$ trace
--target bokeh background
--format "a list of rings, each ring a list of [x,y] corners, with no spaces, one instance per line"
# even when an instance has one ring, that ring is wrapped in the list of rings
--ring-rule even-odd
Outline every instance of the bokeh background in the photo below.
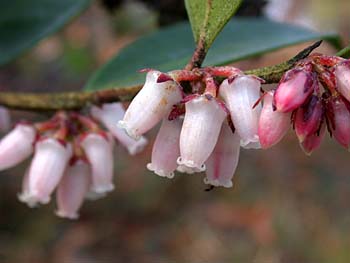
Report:
[[[178,175],[171,180],[161,178],[147,171],[145,165],[149,162],[152,144],[156,133],[155,129],[147,135],[151,142],[143,153],[133,157],[128,156],[124,149],[117,147],[115,158],[116,190],[105,198],[94,202],[86,202],[81,211],[81,218],[76,221],[63,220],[54,215],[55,203],[36,209],[30,209],[18,201],[16,195],[20,191],[23,172],[28,163],[0,173],[0,262],[27,262],[31,263],[62,262],[231,262],[295,263],[350,262],[350,153],[327,136],[319,150],[309,157],[303,154],[292,131],[276,146],[269,150],[242,150],[240,161],[234,180],[234,189],[216,188],[208,193],[203,182],[204,174]],[[181,0],[148,1],[129,1],[104,0],[95,2],[89,9],[58,33],[43,41],[32,50],[12,63],[0,68],[0,90],[31,91],[56,91],[81,89],[89,75],[120,49],[139,37],[159,27],[186,19],[186,13]],[[350,38],[350,2],[346,0],[329,1],[323,0],[293,1],[272,0],[268,6],[263,1],[247,0],[239,12],[240,15],[267,15],[276,20],[299,24],[317,30],[333,30],[339,32],[345,40]],[[237,64],[243,68],[250,68],[278,63],[290,57],[308,44],[286,49]],[[40,114],[12,111],[13,120],[44,118]],[[325,43],[320,50],[329,54],[335,52]]]

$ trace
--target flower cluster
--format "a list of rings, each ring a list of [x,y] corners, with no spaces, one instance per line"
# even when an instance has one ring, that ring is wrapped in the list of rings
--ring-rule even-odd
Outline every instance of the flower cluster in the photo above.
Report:
[[[132,101],[125,113],[121,103],[111,103],[91,107],[90,115],[86,116],[76,112],[58,112],[48,121],[37,123],[20,123],[0,141],[0,171],[12,167],[23,161],[34,153],[31,163],[24,176],[22,192],[18,198],[31,207],[48,203],[56,188],[57,215],[69,218],[76,218],[80,207],[85,198],[98,198],[113,190],[113,147],[115,139],[125,147],[131,155],[139,153],[148,142],[143,135],[159,123],[161,124],[153,146],[151,160],[147,168],[162,177],[173,178],[175,171],[189,174],[205,172],[204,183],[213,186],[232,187],[232,179],[237,166],[241,147],[248,149],[268,148],[278,143],[292,126],[304,151],[309,154],[319,147],[326,130],[344,147],[349,148],[350,144],[350,61],[337,57],[314,54],[300,61],[290,70],[283,75],[277,88],[267,91],[262,90],[263,80],[253,75],[246,75],[240,70],[231,66],[198,68],[191,70],[177,70],[166,73],[151,69],[144,70],[147,74],[145,84]],[[108,131],[101,129],[101,123]]]
[[[124,116],[124,110],[119,103],[110,103],[101,107],[93,106],[90,114],[98,121],[105,125],[109,132],[105,131],[93,119],[74,112],[69,113],[59,112],[48,121],[32,124],[23,122],[16,125],[14,129],[3,138],[0,143],[0,170],[8,169],[23,161],[34,153],[33,159],[23,178],[22,191],[18,196],[20,201],[24,202],[31,207],[46,204],[50,201],[52,193],[56,190],[57,209],[56,215],[72,219],[78,218],[78,211],[85,198],[94,199],[102,197],[114,189],[113,178],[113,154],[114,138],[124,146],[130,154],[135,154],[142,150],[147,143],[146,139],[142,137],[137,141],[129,138],[116,124]]]
[[[131,137],[136,139],[161,121],[162,123],[152,151],[152,161],[146,167],[160,176],[172,178],[175,171],[186,173],[205,172],[206,176],[204,182],[213,186],[231,187],[233,175],[238,162],[240,147],[249,149],[268,148],[278,143],[292,126],[305,153],[310,154],[320,145],[326,130],[344,147],[349,148],[350,142],[350,61],[339,57],[314,54],[300,61],[290,70],[283,75],[276,89],[264,91],[260,88],[263,80],[251,75],[246,75],[235,67],[210,67],[188,71],[175,71],[164,73],[149,69],[144,87],[131,103],[123,119],[119,124]]]
[[[119,126],[124,129],[128,135],[135,139],[149,130],[161,121],[161,126],[153,147],[151,161],[146,167],[161,177],[173,178],[175,171],[192,174],[205,171],[206,175],[204,182],[214,186],[232,187],[232,178],[238,162],[240,147],[249,148],[260,148],[258,133],[259,118],[262,107],[260,102],[256,103],[259,99],[262,80],[254,76],[246,75],[238,69],[231,67],[218,67],[191,71],[174,71],[166,74],[155,70],[149,70],[144,86],[131,103],[125,114],[123,120],[119,121]],[[188,94],[183,86],[183,82],[190,82],[192,88]],[[224,79],[219,83],[219,78]]]
[[[264,106],[260,117],[259,128],[259,137],[262,148],[268,148],[279,142],[289,128],[291,122],[302,148],[306,154],[310,154],[319,147],[325,134],[326,128],[333,137],[343,146],[348,149],[350,144],[350,61],[337,57],[315,54],[300,62],[292,69],[286,72],[282,78],[276,90],[267,92],[264,96]]]

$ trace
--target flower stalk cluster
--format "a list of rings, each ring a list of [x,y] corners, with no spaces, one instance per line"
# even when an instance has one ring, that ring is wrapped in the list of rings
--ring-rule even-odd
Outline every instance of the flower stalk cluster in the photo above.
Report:
[[[271,91],[265,94],[264,99],[264,108],[260,117],[259,130],[259,134],[260,142],[263,148],[268,148],[279,142],[287,131],[291,122],[301,146],[305,153],[310,154],[320,146],[326,130],[328,130],[330,136],[343,146],[348,149],[350,144],[350,61],[336,56],[327,56],[320,54],[314,54],[309,57],[297,63],[295,67],[284,74],[276,90]]]
[[[114,189],[113,179],[114,175],[113,166],[114,162],[113,149],[115,139],[126,148],[129,153],[133,155],[141,151],[148,142],[143,136],[137,141],[131,139],[121,130],[116,126],[118,121],[123,117],[125,111],[120,103],[110,103],[101,107],[93,106],[91,110],[91,117],[75,112],[58,112],[48,121],[33,124],[24,122],[18,123],[13,130],[0,140],[0,171],[13,167],[33,155],[32,160],[23,178],[22,192],[18,195],[19,200],[32,207],[49,203],[52,195],[56,189],[57,210],[56,215],[72,219],[78,218],[78,211],[85,198],[94,199],[102,197]],[[107,131],[102,128],[100,123],[106,127]]]

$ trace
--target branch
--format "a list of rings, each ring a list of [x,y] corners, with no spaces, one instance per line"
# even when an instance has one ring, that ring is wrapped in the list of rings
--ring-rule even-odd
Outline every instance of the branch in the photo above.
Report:
[[[86,92],[82,91],[72,92],[44,93],[28,93],[6,92],[0,92],[0,105],[6,106],[7,108],[20,110],[41,111],[73,110],[78,110],[92,104],[98,105],[104,103],[119,101],[130,101],[137,93],[141,89],[142,85],[138,85],[136,86],[110,89],[93,92]]]
[[[98,104],[121,101],[130,101],[137,93],[141,89],[142,85],[128,87],[116,88],[92,92],[71,92],[49,93],[28,93],[6,92],[0,92],[0,105],[13,109],[35,111],[46,111],[69,110],[78,110],[92,104]],[[292,68],[294,64],[300,60],[305,58],[316,48],[320,45],[322,41],[319,41],[305,49],[289,60],[280,64],[272,66],[245,71],[245,73],[255,75],[263,79],[268,83],[277,83],[280,79],[284,72]]]
[[[350,58],[350,45],[348,45],[348,46],[337,52],[336,55],[337,56],[345,58]]]
[[[263,79],[268,83],[278,83],[281,78],[283,74],[283,73],[292,68],[295,64],[297,62],[305,58],[315,49],[321,45],[322,41],[323,40],[320,40],[311,45],[300,52],[292,58],[285,62],[272,66],[266,67],[250,70],[245,71],[245,74],[248,74],[255,75]]]

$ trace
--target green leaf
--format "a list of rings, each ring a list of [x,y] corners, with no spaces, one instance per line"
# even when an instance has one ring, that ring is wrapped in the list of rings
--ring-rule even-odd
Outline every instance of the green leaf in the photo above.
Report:
[[[212,44],[219,33],[234,14],[238,8],[242,0],[185,0],[186,7],[192,28],[193,34],[196,42],[199,43],[201,40],[204,45],[204,49],[207,51]]]
[[[185,0],[186,9],[187,11],[192,28],[193,33],[196,43],[197,43],[202,39],[204,46],[206,52],[210,47],[219,33],[234,14],[237,10],[242,1],[243,0]]]
[[[141,38],[125,48],[94,74],[86,85],[86,89],[91,90],[96,90],[117,87],[123,87],[141,84],[144,82],[144,74],[138,73],[137,71],[144,68],[154,68],[162,71],[166,71],[183,68],[191,57],[194,49],[194,44],[192,40],[190,25],[186,23],[182,23],[166,28],[162,29],[150,35]],[[256,56],[281,48],[295,44],[314,40],[325,39],[329,41],[334,45],[339,46],[340,40],[336,34],[324,34],[318,33],[296,26],[274,22],[265,19],[239,18],[234,18],[225,28],[209,51],[203,65],[221,65],[251,57]]]
[[[0,8],[0,65],[5,64],[19,55],[24,51],[34,45],[40,40],[48,35],[53,33],[59,29],[73,17],[83,10],[89,4],[90,0],[36,0],[32,1],[28,0],[11,0],[9,1],[2,1]]]

